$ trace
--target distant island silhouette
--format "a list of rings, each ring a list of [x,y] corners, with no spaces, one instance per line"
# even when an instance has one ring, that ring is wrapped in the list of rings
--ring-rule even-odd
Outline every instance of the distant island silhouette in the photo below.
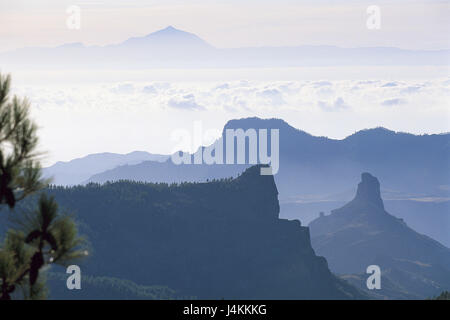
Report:
[[[132,37],[120,43],[103,46],[86,46],[81,43],[70,43],[51,48],[47,47],[26,48],[0,53],[0,59],[4,65],[15,68],[52,69],[82,68],[97,69],[109,68],[116,69],[156,68],[166,67],[179,68],[206,67],[210,68],[273,67],[326,66],[352,66],[363,65],[367,66],[394,65],[447,65],[450,50],[408,50],[390,47],[376,47],[346,48],[323,45],[314,46],[310,45],[277,47],[252,47],[220,49],[212,46],[195,34],[177,29],[171,26],[165,28],[140,37]]]

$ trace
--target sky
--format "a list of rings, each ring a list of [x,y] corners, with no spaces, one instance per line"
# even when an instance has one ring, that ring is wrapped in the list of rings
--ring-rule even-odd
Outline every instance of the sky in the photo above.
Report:
[[[389,1],[341,0],[328,1],[324,0],[229,0],[213,1],[209,0],[181,1],[174,0],[154,1],[133,0],[127,1],[107,0],[0,0],[0,52],[28,46],[56,46],[64,43],[81,42],[87,45],[102,45],[121,42],[133,36],[141,36],[171,25],[179,29],[194,33],[219,48],[258,46],[329,45],[347,47],[374,46],[390,46],[408,49],[450,49],[450,18],[450,2],[433,0],[399,0]],[[71,4],[80,7],[81,29],[70,29],[65,25],[69,15],[66,11]],[[367,22],[369,15],[366,9],[374,4],[380,8],[380,29],[368,29]]]

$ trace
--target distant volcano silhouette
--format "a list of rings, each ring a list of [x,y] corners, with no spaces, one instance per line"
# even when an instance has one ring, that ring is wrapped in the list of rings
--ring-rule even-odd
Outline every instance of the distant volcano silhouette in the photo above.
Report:
[[[142,37],[133,37],[121,43],[118,47],[139,47],[144,48],[148,47],[153,50],[172,49],[177,47],[190,50],[194,49],[203,50],[213,49],[213,47],[195,34],[187,32],[177,29],[172,26],[165,27],[166,28],[153,32]]]
[[[172,26],[161,29],[143,36],[133,37],[119,43],[102,46],[97,45],[87,46],[82,44],[66,45],[62,44],[56,47],[33,47],[18,49],[0,54],[0,60],[4,66],[12,66],[23,68],[48,68],[48,67],[65,69],[69,66],[73,68],[78,66],[94,68],[139,68],[181,67],[185,68],[202,67],[222,68],[261,67],[325,66],[374,65],[447,65],[449,50],[431,50],[425,51],[409,50],[387,47],[361,48],[343,48],[326,45],[315,46],[307,45],[302,46],[222,48],[215,48],[195,34],[180,30]],[[142,30],[136,30],[137,34],[142,34]]]

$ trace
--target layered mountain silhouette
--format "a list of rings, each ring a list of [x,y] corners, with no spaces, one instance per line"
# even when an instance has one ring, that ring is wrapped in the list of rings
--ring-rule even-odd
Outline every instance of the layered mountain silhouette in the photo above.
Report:
[[[354,199],[339,209],[333,210],[330,215],[322,215],[309,224],[313,247],[318,255],[322,255],[326,258],[332,271],[341,274],[356,274],[344,277],[364,289],[367,275],[364,275],[368,266],[374,264],[380,266],[382,273],[382,289],[373,292],[374,296],[392,298],[423,298],[430,297],[450,288],[450,249],[436,241],[409,228],[404,221],[391,215],[385,211],[380,192],[380,184],[377,178],[368,173],[363,173]]]
[[[177,291],[178,295],[210,299],[350,299],[367,297],[359,291],[331,273],[324,258],[316,256],[311,246],[308,228],[302,227],[299,222],[279,219],[278,193],[273,176],[260,176],[260,166],[253,166],[234,179],[218,180],[207,183],[185,183],[177,185],[149,184],[123,181],[101,185],[95,184],[67,188],[61,187],[51,187],[48,191],[64,209],[74,214],[83,232],[92,244],[92,256],[81,266],[84,272],[94,277],[104,277],[126,279],[141,286],[166,286]]]
[[[158,162],[167,160],[169,156],[153,154],[146,152],[136,151],[126,154],[102,153],[93,154],[66,162],[62,162],[60,161],[49,167],[43,169],[43,177],[52,179],[51,183],[58,185],[74,185],[79,184],[93,175],[97,173],[112,169],[124,165],[131,165],[140,163],[144,161],[153,161]]]
[[[279,129],[279,172],[274,176],[280,193],[280,197],[283,201],[320,200],[329,200],[330,195],[335,200],[347,200],[353,191],[349,186],[356,185],[356,176],[365,171],[371,172],[384,181],[384,194],[397,199],[407,199],[415,197],[448,197],[450,193],[450,134],[416,135],[392,131],[382,128],[362,130],[342,140],[338,140],[314,136],[297,129],[280,119],[262,119],[254,117],[228,121],[223,129],[256,129]],[[226,178],[243,171],[244,165],[174,165],[170,159],[164,164],[148,161],[135,165],[118,167],[92,176],[87,182],[102,182],[124,179],[153,182],[205,181],[212,178]],[[224,147],[223,158],[225,163],[227,149]],[[222,139],[227,140],[223,134]]]
[[[263,47],[258,47],[223,49],[215,48],[194,34],[170,26],[163,29],[141,37],[134,37],[117,44],[102,46],[86,46],[80,43],[71,43],[52,48],[28,48],[18,49],[10,52],[0,53],[0,59],[4,66],[20,68],[92,68],[111,68],[116,69],[162,67],[213,67],[273,67],[306,66],[369,65],[448,65],[449,50],[421,51],[407,50],[385,47],[361,48],[342,48],[331,46]]]
[[[424,233],[448,245],[450,241],[450,211],[448,210],[450,194],[450,134],[416,135],[392,131],[382,128],[362,130],[342,140],[338,140],[313,136],[305,132],[294,128],[284,121],[279,119],[246,118],[228,121],[223,130],[230,129],[280,129],[280,168],[275,177],[280,196],[282,218],[299,219],[306,225],[315,218],[319,211],[328,211],[337,207],[350,200],[354,194],[359,174],[365,171],[372,172],[383,181],[382,194],[391,213],[402,218],[417,231]],[[110,161],[96,161],[94,167],[84,161],[82,166],[77,166],[78,160],[63,166],[59,164],[45,171],[53,174],[55,184],[77,184],[91,182],[103,183],[107,181],[129,180],[151,182],[205,182],[212,179],[235,177],[250,165],[175,165],[170,159],[163,163],[164,156],[159,156],[158,161],[139,161],[135,164],[128,162],[105,166]],[[93,175],[87,180],[86,172],[88,168]]]
[[[179,30],[169,25],[168,27],[142,37],[137,37],[131,38],[117,45],[124,48],[129,47],[143,48],[147,47],[151,49],[159,48],[160,49],[174,49],[172,50],[181,49],[186,50],[192,49],[203,48],[204,50],[213,49],[213,47],[195,34]]]
[[[402,219],[413,229],[420,233],[427,235],[450,248],[450,200],[434,201],[428,201],[425,199],[422,201],[411,199],[394,199],[384,200],[385,210],[398,218]],[[309,201],[289,202],[280,203],[281,210],[280,217],[287,219],[300,219],[306,225],[318,217],[320,212],[329,212],[334,209],[341,207],[349,201],[336,200],[310,199]],[[350,195],[347,199],[353,199]]]

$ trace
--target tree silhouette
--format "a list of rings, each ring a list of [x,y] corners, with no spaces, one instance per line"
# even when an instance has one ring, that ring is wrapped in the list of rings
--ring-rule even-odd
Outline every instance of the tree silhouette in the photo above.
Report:
[[[450,291],[443,291],[441,294],[431,299],[434,300],[450,300]]]
[[[6,204],[11,208],[15,207],[15,203],[30,194],[41,189],[46,185],[46,181],[42,180],[40,174],[40,165],[37,159],[39,154],[36,151],[38,141],[36,124],[29,117],[29,103],[27,99],[20,99],[15,96],[11,99],[9,98],[11,80],[9,75],[3,77],[0,73],[0,204]]]
[[[41,193],[36,210],[26,210],[22,213],[14,212],[14,227],[8,231],[4,241],[0,246],[0,300],[10,300],[12,295],[29,299],[45,298],[46,294],[45,279],[38,274],[44,266],[54,263],[66,265],[82,257],[86,254],[82,249],[83,245],[82,239],[78,237],[76,224],[70,217],[59,213],[58,206],[54,199]],[[29,102],[25,99],[9,98],[11,78],[0,74],[0,206],[7,205],[10,209],[14,209],[17,202],[47,186],[49,182],[41,178],[41,167],[38,158],[40,154],[36,152],[38,141],[36,124],[29,118]]]

